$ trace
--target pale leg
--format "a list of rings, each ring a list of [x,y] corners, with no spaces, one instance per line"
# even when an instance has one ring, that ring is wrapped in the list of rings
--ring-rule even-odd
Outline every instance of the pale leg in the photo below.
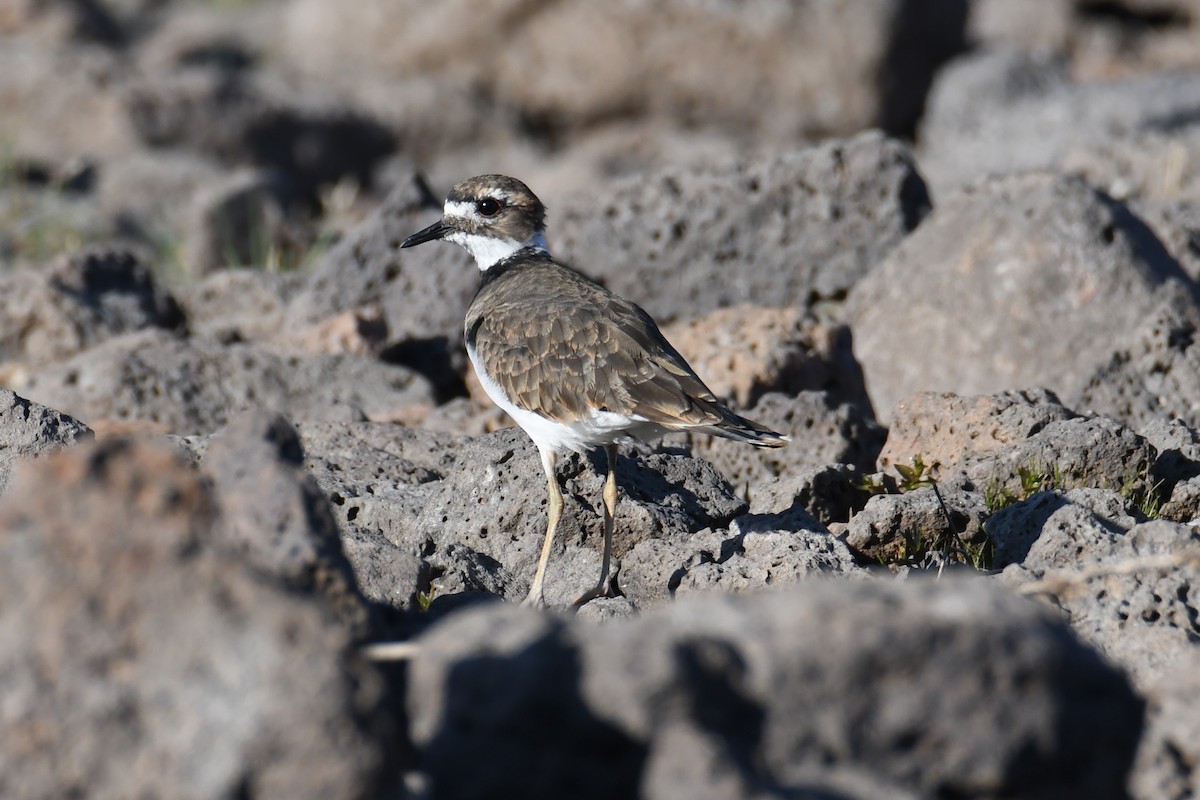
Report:
[[[522,604],[540,607],[545,606],[543,595],[543,582],[555,532],[563,507],[563,498],[555,472],[556,454],[551,450],[539,448],[543,467],[547,476],[548,496],[548,511],[547,528],[534,579],[530,592]]]
[[[618,498],[616,479],[617,447],[614,443],[605,447],[607,462],[607,476],[603,492],[604,514],[604,545],[600,578],[595,588],[587,592],[574,602],[577,606],[597,597],[610,595],[609,581],[613,531],[615,527],[615,514]]]

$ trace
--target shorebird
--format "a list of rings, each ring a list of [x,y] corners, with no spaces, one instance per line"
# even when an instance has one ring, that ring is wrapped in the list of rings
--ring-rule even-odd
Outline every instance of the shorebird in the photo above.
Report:
[[[549,501],[546,533],[526,604],[543,606],[543,580],[564,501],[554,468],[559,454],[603,448],[608,461],[604,489],[604,545],[600,578],[596,586],[576,600],[577,605],[611,592],[610,563],[618,493],[615,473],[618,442],[630,438],[647,439],[672,431],[695,431],[771,448],[784,446],[788,438],[736,414],[718,400],[664,336],[646,311],[551,258],[545,239],[545,207],[523,182],[503,175],[481,175],[458,183],[448,194],[441,219],[402,241],[402,249],[444,238],[471,253],[481,272],[480,286],[466,314],[465,335],[468,356],[487,395],[523,429],[537,447],[547,479]]]

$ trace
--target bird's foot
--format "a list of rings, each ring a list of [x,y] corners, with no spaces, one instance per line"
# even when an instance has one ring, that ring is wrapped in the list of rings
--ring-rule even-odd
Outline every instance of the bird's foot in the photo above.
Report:
[[[520,604],[523,607],[530,607],[540,609],[544,609],[546,605],[543,594],[540,590],[536,591],[532,590]]]
[[[574,607],[579,607],[594,599],[602,597],[615,597],[616,593],[611,582],[607,580],[602,582],[576,599],[573,603]]]

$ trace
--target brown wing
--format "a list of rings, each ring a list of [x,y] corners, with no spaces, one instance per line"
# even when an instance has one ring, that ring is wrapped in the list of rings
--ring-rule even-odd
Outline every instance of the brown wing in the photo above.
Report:
[[[518,282],[505,275],[483,288],[468,314],[466,326],[478,359],[514,403],[566,423],[584,417],[598,409],[639,416],[668,428],[706,427],[729,422],[733,415],[722,406],[642,309],[568,270],[549,264],[523,270]]]

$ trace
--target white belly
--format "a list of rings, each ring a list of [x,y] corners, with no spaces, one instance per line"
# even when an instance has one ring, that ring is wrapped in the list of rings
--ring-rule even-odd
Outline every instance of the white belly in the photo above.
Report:
[[[483,388],[493,402],[510,416],[529,436],[540,449],[561,453],[568,451],[583,453],[595,448],[629,438],[652,438],[665,432],[664,428],[636,415],[628,415],[607,411],[595,410],[586,418],[569,423],[558,422],[517,406],[509,400],[497,382],[479,365],[474,347],[467,347],[468,355]]]

